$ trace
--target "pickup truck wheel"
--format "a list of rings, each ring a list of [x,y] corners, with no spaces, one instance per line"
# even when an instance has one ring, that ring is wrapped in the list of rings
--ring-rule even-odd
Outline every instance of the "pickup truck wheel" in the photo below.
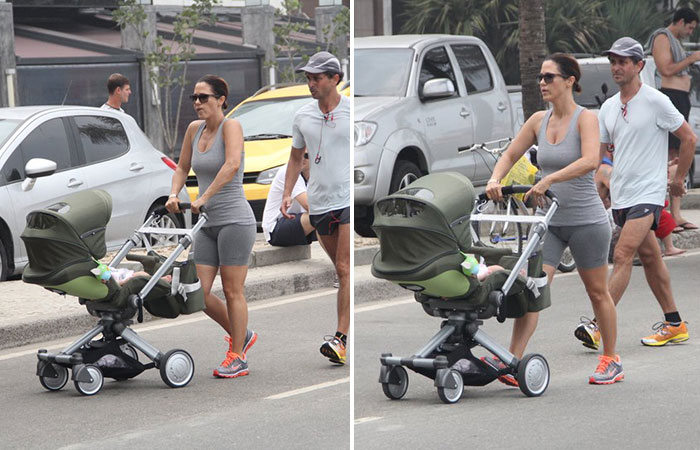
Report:
[[[423,175],[418,167],[412,162],[405,160],[399,160],[395,165],[390,186],[390,194],[404,188]]]
[[[373,237],[377,237],[374,231],[371,227],[373,220],[367,217],[359,218],[356,217],[354,220],[354,229],[356,233],[362,237],[370,238]]]
[[[0,237],[0,281],[6,281],[9,275],[9,257],[3,242]]]

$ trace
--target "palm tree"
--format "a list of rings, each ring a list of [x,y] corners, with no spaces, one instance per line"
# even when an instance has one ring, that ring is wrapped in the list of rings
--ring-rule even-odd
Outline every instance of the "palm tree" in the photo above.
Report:
[[[670,23],[669,12],[659,11],[656,6],[659,3],[655,0],[637,0],[633,2],[626,0],[612,0],[605,3],[605,16],[608,25],[600,31],[598,51],[607,50],[616,39],[625,36],[632,37],[642,44],[646,43],[653,31]]]
[[[544,108],[544,104],[538,90],[535,77],[539,72],[541,62],[546,57],[545,36],[545,15],[544,0],[519,0],[520,69],[522,90],[522,103],[525,121],[535,112]]]

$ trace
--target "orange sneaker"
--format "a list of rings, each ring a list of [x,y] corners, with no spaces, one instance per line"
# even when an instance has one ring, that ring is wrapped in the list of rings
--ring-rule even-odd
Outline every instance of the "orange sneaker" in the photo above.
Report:
[[[688,340],[689,336],[686,325],[686,322],[681,322],[679,326],[674,326],[666,321],[658,322],[651,327],[656,333],[641,339],[641,344],[648,346],[662,346],[668,343],[680,343]]]
[[[605,355],[598,355],[599,363],[593,374],[589,378],[589,383],[601,385],[610,384],[624,380],[624,374],[619,355],[615,355],[615,359]]]

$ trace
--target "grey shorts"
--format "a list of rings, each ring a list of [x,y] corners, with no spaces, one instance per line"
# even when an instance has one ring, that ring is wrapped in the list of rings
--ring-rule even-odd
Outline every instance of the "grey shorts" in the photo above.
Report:
[[[543,251],[543,263],[556,268],[559,264],[565,248],[569,247],[578,268],[587,269],[596,268],[607,264],[607,260],[611,237],[611,224],[607,223],[570,226],[550,226],[545,236]]]
[[[214,267],[225,266],[247,266],[256,237],[256,224],[247,225],[229,224],[220,226],[204,227],[195,235],[194,256],[195,263]]]

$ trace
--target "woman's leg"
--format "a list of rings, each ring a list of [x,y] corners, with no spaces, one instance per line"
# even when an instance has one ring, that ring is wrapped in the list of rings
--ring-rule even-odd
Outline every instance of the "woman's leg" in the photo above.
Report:
[[[603,354],[613,358],[615,357],[615,351],[617,332],[617,320],[615,304],[608,290],[607,283],[608,269],[607,264],[596,268],[588,269],[579,268],[578,271],[592,305],[598,327],[600,331],[603,344]]]
[[[514,320],[509,351],[519,359],[521,359],[524,353],[526,347],[537,326],[539,314],[539,312],[530,312],[521,317]],[[551,285],[556,268],[550,265],[544,264],[543,269],[548,278],[548,284]]]
[[[244,285],[248,270],[248,266],[221,266],[220,269],[223,289],[226,300],[226,304],[225,308],[228,325],[228,330],[232,340],[231,348],[233,352],[243,356],[243,348],[246,335],[248,320],[248,309],[244,294]]]
[[[227,334],[231,334],[230,324],[227,311],[226,303],[216,295],[211,292],[213,282],[220,268],[211,266],[197,264],[197,274],[201,283],[205,298],[205,313],[223,328]]]

